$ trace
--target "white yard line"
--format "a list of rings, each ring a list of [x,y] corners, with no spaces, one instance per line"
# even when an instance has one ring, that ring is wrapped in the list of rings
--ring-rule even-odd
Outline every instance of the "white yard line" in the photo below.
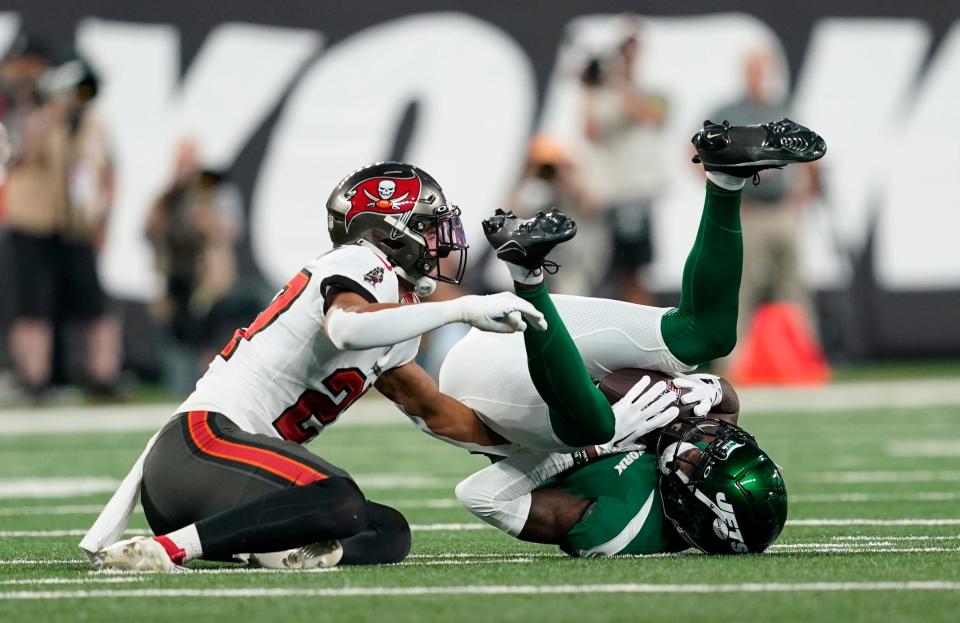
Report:
[[[952,492],[940,491],[935,492],[898,493],[892,494],[864,493],[854,492],[827,494],[794,494],[789,496],[789,503],[820,503],[843,502],[883,502],[906,501],[951,502],[960,500],[960,492]]]
[[[960,502],[960,492],[948,491],[934,491],[930,492],[900,493],[876,493],[846,492],[823,494],[794,494],[790,496],[790,503],[882,503],[902,501],[945,502]],[[102,504],[79,504],[77,505],[44,505],[0,507],[0,517],[12,517],[42,515],[98,515],[103,508]],[[401,509],[459,509],[462,505],[454,498],[435,498],[420,500],[400,500],[383,502],[390,506]],[[135,512],[142,512],[142,508],[138,506]]]
[[[960,519],[874,519],[866,518],[842,519],[802,519],[788,520],[785,525],[790,526],[905,526],[953,526],[960,525]]]
[[[840,535],[831,537],[835,541],[943,541],[960,540],[960,535],[913,535],[891,536],[871,536],[857,535],[853,536]]]
[[[483,523],[435,523],[433,524],[411,524],[410,526],[412,531],[455,531],[476,530],[495,529],[491,526]]]
[[[40,578],[9,580],[0,581],[0,585],[60,585],[83,584],[118,584],[143,582],[145,578],[141,575],[127,575],[125,576],[120,576],[100,577],[90,576],[75,578]]]
[[[118,486],[120,481],[115,478],[96,476],[76,477],[24,478],[8,478],[0,479],[0,499],[10,499],[27,498],[35,499],[46,498],[73,498],[114,492]],[[453,490],[456,479],[434,477],[415,474],[374,474],[357,474],[354,477],[361,488],[374,490],[383,489],[427,489],[436,488]],[[456,499],[435,499],[423,502],[425,508],[447,508],[456,506]]]
[[[506,557],[502,558],[478,559],[471,560],[467,559],[460,560],[454,559],[430,560],[406,560],[395,566],[448,566],[499,564],[526,564],[533,563],[534,559],[527,557],[519,557],[515,558]]]
[[[47,560],[27,559],[11,559],[9,560],[0,560],[0,566],[34,565],[43,566],[47,566],[67,564],[90,563],[85,559],[51,559]]]
[[[88,514],[95,515],[100,513],[104,505],[67,505],[45,506],[22,506],[4,507],[0,508],[0,516],[11,516],[50,515],[84,515]],[[136,512],[141,512],[143,508],[137,507]]]
[[[805,583],[683,584],[594,584],[572,585],[497,585],[323,588],[233,588],[205,589],[151,589],[117,590],[111,589],[56,591],[22,591],[0,592],[0,600],[42,600],[134,597],[138,598],[165,597],[210,598],[289,597],[406,597],[444,595],[534,595],[620,593],[662,594],[667,593],[695,594],[708,593],[827,592],[896,591],[960,591],[960,582],[942,581],[920,581],[916,582],[827,582]]]
[[[839,411],[878,408],[925,407],[943,405],[960,405],[960,380],[952,378],[939,379],[841,383],[819,387],[771,387],[738,389],[738,395],[746,413],[776,413],[788,411]],[[21,408],[0,410],[0,434],[59,434],[73,432],[127,431],[155,431],[164,425],[179,406],[175,403],[168,404],[97,406],[67,406],[44,408]],[[390,402],[371,394],[359,401],[335,424],[339,427],[399,423],[407,421]]]
[[[887,447],[887,453],[892,456],[899,457],[938,457],[949,458],[960,457],[960,439],[937,439],[935,440],[902,440],[889,443]]]
[[[812,518],[788,520],[786,526],[854,526],[858,527],[871,526],[955,526],[960,525],[960,519],[953,518],[939,519],[916,518],[900,519],[844,518]],[[0,538],[56,538],[82,536],[87,532],[87,528],[76,528],[74,529],[30,530],[14,530],[0,531]],[[411,531],[465,531],[495,529],[487,524],[475,523],[451,523],[411,524]],[[130,529],[125,532],[126,535],[148,535],[150,531],[142,529]]]
[[[960,482],[960,470],[907,470],[903,471],[885,470],[872,470],[870,471],[837,471],[813,472],[792,474],[793,479],[805,482],[861,484],[872,483],[903,483],[926,482]]]
[[[12,517],[38,515],[97,515],[103,510],[103,505],[86,504],[84,505],[19,506],[0,507],[0,517],[7,516]],[[462,508],[461,504],[455,499],[449,498],[436,498],[438,499],[414,500],[403,500],[382,502],[393,507],[403,509],[437,509]],[[134,512],[142,512],[142,508],[138,506]]]
[[[55,477],[53,478],[30,478],[0,479],[0,498],[42,498],[75,497],[103,493],[113,493],[119,484],[119,480],[106,477]]]

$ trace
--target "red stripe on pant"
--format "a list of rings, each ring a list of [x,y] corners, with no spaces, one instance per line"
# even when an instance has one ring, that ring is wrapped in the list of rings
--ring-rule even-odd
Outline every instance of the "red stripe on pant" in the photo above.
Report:
[[[188,413],[188,427],[192,440],[199,449],[209,455],[253,466],[264,470],[286,479],[295,485],[303,485],[328,478],[328,476],[309,466],[270,450],[245,445],[218,437],[213,431],[208,422],[209,412],[203,411],[193,411]]]

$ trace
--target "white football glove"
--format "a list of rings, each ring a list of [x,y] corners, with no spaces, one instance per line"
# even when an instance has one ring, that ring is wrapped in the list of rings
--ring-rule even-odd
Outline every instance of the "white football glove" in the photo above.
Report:
[[[528,322],[536,330],[546,330],[547,324],[542,313],[531,303],[511,293],[504,292],[485,296],[470,295],[457,298],[448,302],[454,321],[464,322],[481,330],[499,333],[510,333],[526,330]]]
[[[677,377],[672,381],[675,386],[682,389],[680,400],[684,404],[690,404],[697,403],[693,410],[696,416],[706,416],[714,406],[718,405],[723,399],[722,387],[717,376],[709,374],[693,374]]]
[[[672,406],[676,398],[675,394],[667,390],[666,382],[661,381],[648,388],[651,381],[650,376],[644,376],[612,407],[615,418],[615,434],[610,442],[597,446],[598,453],[620,452],[637,446],[637,440],[644,435],[667,425],[677,417],[679,410],[676,406]]]

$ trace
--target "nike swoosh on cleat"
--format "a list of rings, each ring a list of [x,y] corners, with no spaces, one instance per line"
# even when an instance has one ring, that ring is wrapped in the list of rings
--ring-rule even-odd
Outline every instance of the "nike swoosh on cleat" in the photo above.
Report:
[[[706,136],[707,139],[711,139],[716,137],[721,136],[721,133],[709,134],[709,132]]]
[[[513,240],[510,240],[502,245],[495,250],[499,253],[499,252],[515,248],[518,249],[525,257],[527,254],[525,248],[517,242]]]

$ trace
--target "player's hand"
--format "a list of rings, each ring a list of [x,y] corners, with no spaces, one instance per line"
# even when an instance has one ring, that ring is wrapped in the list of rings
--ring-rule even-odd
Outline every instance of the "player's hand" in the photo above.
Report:
[[[706,416],[714,406],[718,405],[723,400],[723,393],[719,377],[709,374],[693,374],[677,377],[672,381],[675,386],[682,389],[680,399],[683,404],[696,404],[693,409],[695,416]]]
[[[542,313],[529,302],[511,293],[505,292],[486,296],[469,295],[461,297],[448,302],[453,312],[455,321],[464,322],[481,330],[499,333],[510,333],[526,330],[528,324],[537,330],[543,331],[548,327]]]
[[[667,390],[666,382],[661,381],[649,387],[651,380],[649,376],[643,376],[613,407],[615,419],[615,433],[613,439],[603,446],[611,451],[617,451],[636,444],[637,440],[644,435],[667,425],[677,417],[679,410],[674,404],[676,397],[674,393]]]

